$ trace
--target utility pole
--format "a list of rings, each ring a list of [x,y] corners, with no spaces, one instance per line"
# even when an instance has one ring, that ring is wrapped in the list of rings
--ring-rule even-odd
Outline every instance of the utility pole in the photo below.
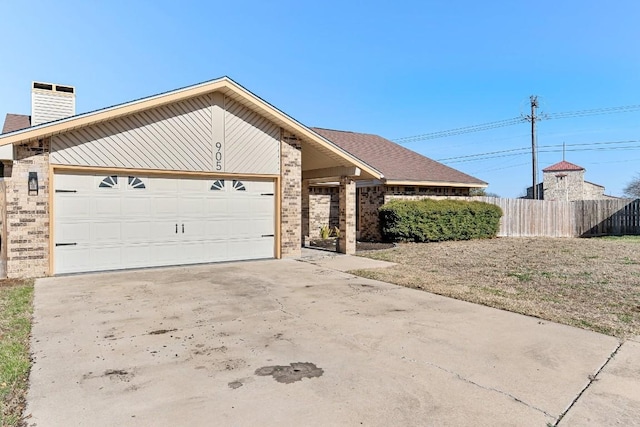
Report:
[[[536,122],[539,118],[536,114],[536,110],[538,107],[538,98],[535,94],[530,97],[531,114],[524,117],[526,120],[531,122],[531,133],[532,155],[532,198],[536,200],[539,199],[537,184],[537,158],[536,135],[536,129],[535,131]]]

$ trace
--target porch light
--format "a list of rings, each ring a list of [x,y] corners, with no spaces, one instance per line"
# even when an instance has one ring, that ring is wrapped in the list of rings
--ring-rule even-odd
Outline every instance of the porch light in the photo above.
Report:
[[[28,179],[28,191],[29,195],[38,195],[38,181],[37,172],[29,172]]]

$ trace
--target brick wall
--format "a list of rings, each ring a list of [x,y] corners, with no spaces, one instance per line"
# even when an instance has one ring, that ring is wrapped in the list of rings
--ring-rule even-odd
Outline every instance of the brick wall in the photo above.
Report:
[[[15,147],[15,159],[9,175],[5,178],[6,190],[6,258],[6,269],[7,277],[41,277],[49,274],[49,154],[50,142],[48,138]],[[38,176],[38,194],[30,193],[28,189],[28,182],[29,172],[36,172]]]
[[[308,213],[309,223],[308,236],[311,238],[320,238],[320,227],[328,225],[333,231],[334,227],[339,227],[339,191],[338,187],[311,187],[309,190],[309,209]]]
[[[302,182],[301,145],[299,140],[294,136],[282,130],[281,147],[281,253],[282,257],[298,257],[301,255],[302,223]]]
[[[349,178],[341,178],[339,193],[339,223],[340,235],[337,246],[338,252],[349,254],[355,253],[356,247],[356,188],[355,181]]]
[[[359,193],[359,224],[360,240],[367,241],[379,241],[382,237],[379,229],[379,224],[378,209],[384,204],[385,186],[373,186],[371,187],[363,187],[358,189]]]

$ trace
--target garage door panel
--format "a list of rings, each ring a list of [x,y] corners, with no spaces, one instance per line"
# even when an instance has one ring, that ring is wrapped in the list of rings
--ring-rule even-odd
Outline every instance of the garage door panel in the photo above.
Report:
[[[56,189],[65,188],[74,192],[57,192],[54,197],[54,235],[57,243],[75,244],[75,246],[56,246],[54,254],[54,273],[63,273],[250,259],[274,257],[275,202],[273,181],[239,181],[227,180],[162,178],[71,174],[56,174],[54,178]]]
[[[163,245],[154,245],[153,260],[150,261],[157,263],[153,265],[172,265],[176,264],[176,259],[181,260],[183,254],[180,247],[180,242],[163,242]]]
[[[126,198],[126,202],[122,204],[121,209],[122,215],[128,217],[141,217],[148,218],[152,213],[153,202],[151,197],[147,194],[145,195],[137,194],[133,197]]]
[[[96,222],[92,223],[91,232],[91,241],[98,244],[118,244],[123,241],[122,228],[122,224],[119,222]]]
[[[132,266],[137,267],[141,267],[150,266],[150,261],[152,258],[152,252],[150,244],[138,244],[136,245],[131,245],[122,247],[122,255],[128,262]]]
[[[207,216],[211,217],[226,218],[229,213],[229,201],[226,199],[217,195],[210,198],[205,199],[204,203]]]
[[[170,216],[173,218],[177,218],[179,213],[179,208],[176,202],[176,195],[167,195],[163,194],[161,195],[157,195],[153,200],[153,212],[155,216]]]
[[[69,194],[56,194],[56,202],[57,200],[55,215],[66,218],[75,217],[83,218],[91,215],[92,200],[90,199],[73,196]]]
[[[101,247],[95,247],[91,249],[91,257],[93,261],[92,269],[106,270],[109,269],[117,269],[122,263],[122,248],[119,246],[105,246]]]
[[[155,227],[150,222],[140,220],[133,222],[126,222],[122,223],[122,241],[127,243],[146,242],[152,241],[154,237],[157,238],[161,229],[160,227]]]
[[[205,206],[205,201],[202,196],[194,195],[183,195],[180,197],[179,212],[181,217],[202,217],[206,213]]]
[[[119,194],[112,194],[105,197],[97,198],[93,199],[94,203],[92,207],[92,213],[94,217],[120,217],[122,211],[121,208],[122,200]]]
[[[60,244],[78,243],[90,241],[91,235],[91,223],[87,222],[62,222],[57,224],[55,232],[56,242]]]
[[[62,271],[69,273],[88,271],[93,271],[91,263],[91,257],[87,256],[86,249],[82,249],[77,247],[67,246],[56,248],[56,266]]]

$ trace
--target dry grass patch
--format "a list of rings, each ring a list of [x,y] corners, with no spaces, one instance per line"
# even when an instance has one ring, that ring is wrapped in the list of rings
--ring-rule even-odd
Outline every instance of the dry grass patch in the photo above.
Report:
[[[438,294],[583,328],[623,338],[640,334],[640,238],[557,239],[547,238],[497,238],[499,239],[414,244],[402,244],[393,249],[362,254],[370,258],[394,262],[400,265],[387,269],[355,271],[360,275]]]
[[[33,281],[11,280],[0,280],[0,426],[19,426],[23,425],[22,415],[25,405],[28,382],[28,376],[30,368],[29,341],[31,326],[33,286]]]

